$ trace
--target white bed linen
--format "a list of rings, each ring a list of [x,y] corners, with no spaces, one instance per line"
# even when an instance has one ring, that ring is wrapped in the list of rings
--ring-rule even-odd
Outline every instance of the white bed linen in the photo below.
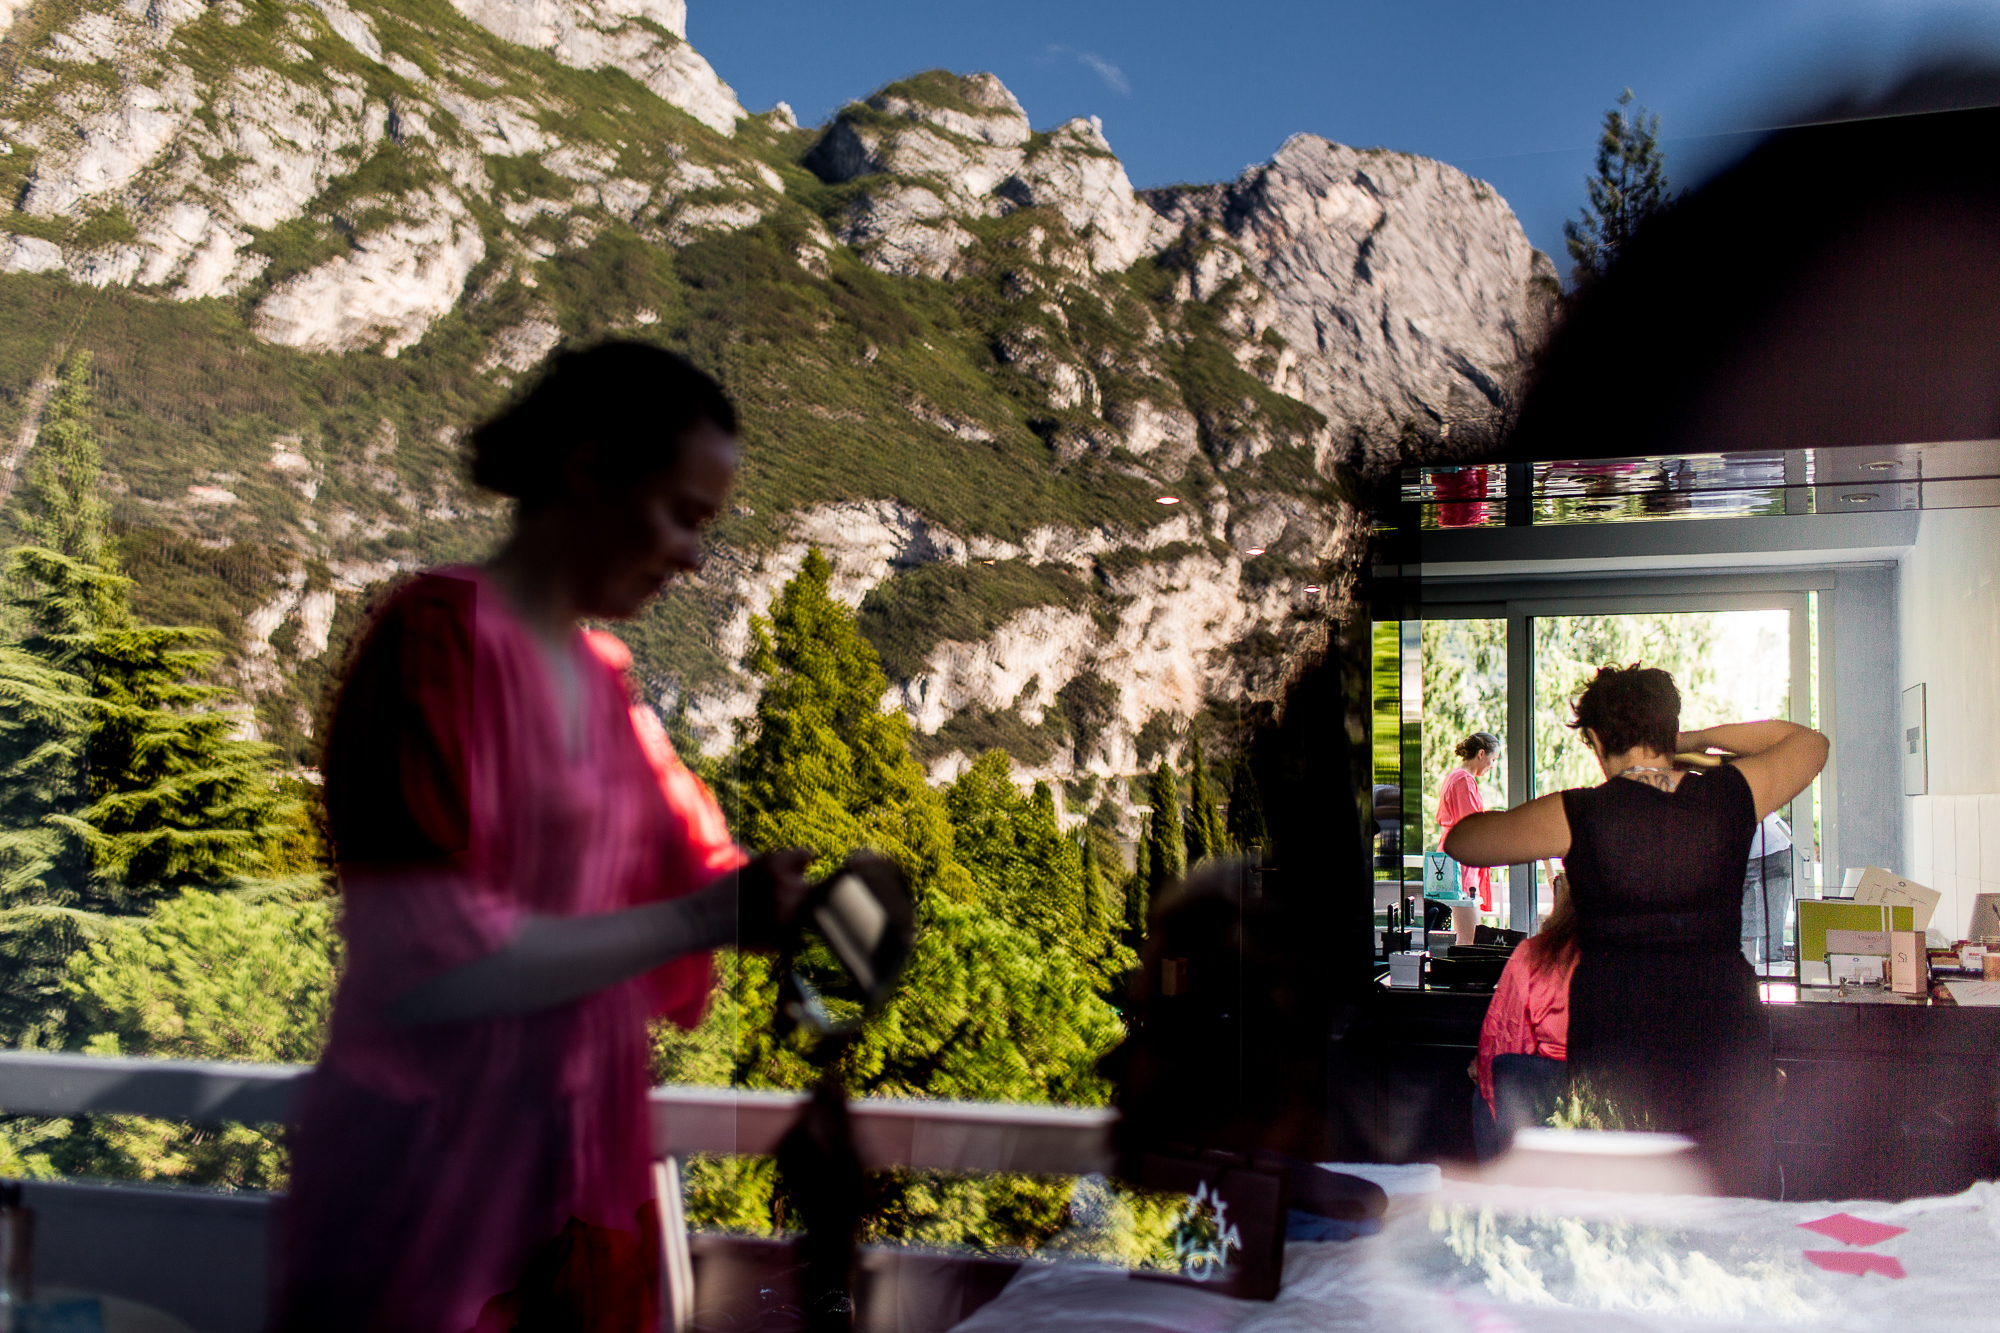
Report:
[[[2000,1330],[2000,1185],[1979,1184],[1959,1195],[1900,1203],[1792,1203],[1557,1190],[1445,1181],[1434,1193],[1393,1196],[1383,1233],[1351,1242],[1287,1245],[1283,1289],[1273,1302],[1238,1301],[1189,1287],[1138,1280],[1121,1271],[1078,1265],[1029,1265],[995,1298],[953,1333],[1373,1333],[1539,1333],[1645,1333],[1796,1325],[1830,1333],[1914,1333],[1918,1329]],[[1847,1247],[1798,1225],[1837,1212],[1908,1228],[1906,1233],[1871,1246]],[[1907,1277],[1825,1272],[1803,1258],[1804,1250],[1873,1252],[1896,1257]],[[1450,1241],[1456,1218],[1460,1252]]]

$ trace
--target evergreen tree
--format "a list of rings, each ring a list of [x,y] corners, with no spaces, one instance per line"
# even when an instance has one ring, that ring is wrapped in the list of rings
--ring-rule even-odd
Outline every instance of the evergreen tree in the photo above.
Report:
[[[973,883],[951,855],[951,832],[943,803],[908,750],[908,722],[901,713],[884,713],[879,706],[888,686],[875,651],[855,628],[854,615],[830,596],[831,566],[816,549],[774,602],[770,620],[755,619],[750,667],[767,679],[738,766],[743,841],[752,847],[807,847],[822,853],[822,871],[852,848],[873,847],[899,862],[921,900],[972,901]]]
[[[1189,796],[1184,832],[1187,866],[1191,868],[1228,850],[1228,843],[1221,816],[1210,790],[1209,778],[1198,735],[1191,735],[1189,750]]]
[[[1047,784],[1038,783],[1032,795],[1023,793],[1010,781],[1011,759],[1004,750],[991,750],[982,755],[944,794],[957,858],[978,885],[978,902],[1004,919],[1032,931],[1049,946],[1081,940],[1084,919],[1081,855],[1076,845],[1061,834]]]
[[[7,819],[0,837],[0,1040],[20,1044],[58,1043],[72,1035],[61,978],[66,959],[112,915],[133,915],[181,886],[214,883],[265,868],[269,850],[295,833],[304,816],[300,802],[278,789],[269,746],[234,738],[237,718],[215,711],[225,692],[201,680],[218,659],[207,631],[137,624],[129,612],[129,582],[111,568],[98,483],[98,450],[89,422],[88,359],[80,355],[67,368],[30,474],[33,508],[25,528],[41,544],[18,547],[6,556],[7,602],[22,638],[0,653],[0,810]]]
[[[1181,827],[1177,781],[1168,762],[1163,756],[1153,774],[1149,786],[1150,813],[1147,824],[1145,897],[1148,907],[1162,889],[1179,880],[1184,872],[1184,840]]]
[[[1090,934],[1110,936],[1113,925],[1103,879],[1099,869],[1095,840],[1086,830],[1078,840],[1081,869],[1081,901],[1084,930]]]
[[[106,508],[100,493],[101,454],[91,424],[90,353],[78,351],[66,364],[36,437],[35,455],[29,471],[29,495],[32,511],[24,527],[25,544],[60,553],[89,565],[106,566]]]
[[[1247,758],[1238,760],[1233,769],[1227,816],[1227,831],[1234,845],[1245,852],[1254,850],[1267,857],[1270,851],[1270,840],[1263,809],[1255,778]]]
[[[1076,881],[1081,859],[1053,827],[1053,803],[1021,794],[989,758],[947,795],[929,788],[907,747],[907,720],[879,708],[888,686],[874,651],[829,591],[830,565],[814,550],[756,629],[752,663],[767,679],[740,758],[742,840],[752,847],[809,846],[822,852],[822,870],[852,847],[869,846],[899,861],[919,897],[917,946],[898,991],[843,1056],[838,1072],[849,1092],[896,1096],[1102,1104],[1109,1092],[1095,1064],[1124,1035],[1116,1013],[1098,993],[1102,979],[1075,951],[1047,942],[1047,896],[1025,887],[1027,870],[1041,856]],[[725,952],[708,1017],[692,1033],[661,1027],[654,1036],[654,1076],[694,1083],[799,1088],[820,1077],[796,1047],[771,1036],[777,984],[769,957]],[[1006,1176],[947,1184],[906,1175],[881,1183],[877,1216],[935,1243],[1010,1244],[1032,1218],[1061,1217],[1062,1189]],[[765,1229],[774,1224],[774,1182],[767,1165],[698,1164],[690,1172],[689,1192],[697,1216]],[[838,1018],[856,1010],[829,952],[815,943],[797,961]],[[948,802],[964,811],[971,871],[960,861]]]
[[[853,615],[830,596],[831,567],[815,550],[756,627],[752,663],[767,679],[740,759],[742,839],[750,847],[809,846],[823,853],[822,871],[852,848],[868,847],[895,858],[910,878],[919,903],[919,942],[898,994],[845,1055],[841,1073],[850,1091],[1000,1100],[1101,1102],[1107,1092],[1094,1063],[1121,1036],[1116,1015],[1096,993],[1097,977],[1075,952],[1046,944],[1047,899],[1021,890],[1032,856],[1047,856],[1075,882],[1078,868],[1048,844],[1034,801],[1002,780],[1011,798],[987,785],[980,802],[961,797],[986,841],[973,840],[977,877],[959,859],[946,795],[929,787],[907,746],[907,719],[879,708],[888,686],[874,651],[859,634]],[[770,960],[757,954],[729,957],[708,1018],[694,1033],[660,1033],[655,1072],[676,1078],[769,1087],[806,1087],[818,1074],[793,1047],[776,1042],[767,1026],[776,1000]],[[830,953],[815,944],[798,961],[837,1015],[854,1012]],[[986,798],[1005,807],[1005,818],[988,817]]]
[[[1659,119],[1641,107],[1626,115],[1635,98],[1628,88],[1604,117],[1595,160],[1595,174],[1586,181],[1589,202],[1578,218],[1564,222],[1565,243],[1573,263],[1572,278],[1579,289],[1605,274],[1642,221],[1670,202],[1664,164],[1658,141]]]

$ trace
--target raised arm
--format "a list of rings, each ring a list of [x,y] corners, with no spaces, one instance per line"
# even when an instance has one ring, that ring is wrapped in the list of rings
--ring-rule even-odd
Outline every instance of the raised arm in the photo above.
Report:
[[[1807,787],[1823,769],[1830,751],[1830,742],[1823,734],[1798,724],[1778,719],[1724,725],[1679,735],[1676,745],[1678,752],[1720,750],[1734,756],[1733,763],[1748,781],[1759,820],[1787,803]]]
[[[1461,864],[1484,867],[1520,864],[1543,858],[1564,856],[1569,850],[1571,837],[1560,793],[1552,793],[1509,810],[1471,814],[1454,825],[1445,839],[1444,850]]]
[[[774,944],[778,925],[790,919],[805,893],[803,872],[812,855],[804,851],[787,851],[768,855],[685,897],[614,912],[574,917],[537,916],[524,919],[511,941],[493,953],[453,969],[413,988],[390,1006],[390,1021],[406,1025],[475,1020],[534,1012],[578,999],[639,975],[675,957],[732,943],[752,948]]]

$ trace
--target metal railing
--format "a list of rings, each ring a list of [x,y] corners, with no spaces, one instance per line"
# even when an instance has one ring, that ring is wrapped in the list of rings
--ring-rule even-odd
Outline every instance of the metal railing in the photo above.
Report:
[[[261,1327],[270,1194],[77,1181],[37,1181],[27,1185],[28,1202],[38,1213],[38,1267],[48,1283],[124,1295],[169,1310],[203,1333],[249,1333]],[[201,1062],[0,1050],[0,1114],[53,1116],[136,1115],[195,1122],[283,1123],[312,1066]],[[862,1098],[850,1104],[857,1150],[870,1168],[898,1166],[951,1171],[1080,1174],[1109,1169],[1112,1111],[1013,1104]],[[808,1097],[801,1093],[667,1085],[649,1093],[654,1150],[662,1157],[704,1153],[756,1155],[773,1152]]]
[[[183,1061],[0,1050],[0,1113],[57,1116],[129,1114],[198,1122],[281,1123],[311,1066]],[[1019,1104],[862,1098],[851,1103],[857,1147],[869,1167],[901,1166],[956,1171],[1080,1174],[1106,1170],[1110,1162],[1108,1132],[1116,1112]],[[662,1157],[696,1153],[765,1154],[773,1151],[808,1097],[804,1093],[670,1085],[649,1093],[654,1150]]]

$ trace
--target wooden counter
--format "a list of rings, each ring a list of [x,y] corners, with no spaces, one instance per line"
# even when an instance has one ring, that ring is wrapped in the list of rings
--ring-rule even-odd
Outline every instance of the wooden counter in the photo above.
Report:
[[[2000,1177],[2000,1010],[1939,1005],[1814,1002],[1769,1004],[1774,1064],[1785,1073],[1778,1109],[1773,1192],[1787,1198],[1903,1198],[1956,1192],[1975,1180]],[[1471,1160],[1471,1081],[1467,1076],[1490,994],[1383,989],[1367,997],[1335,1040],[1330,1059],[1329,1105],[1336,1149],[1363,1154],[1357,1161]]]

